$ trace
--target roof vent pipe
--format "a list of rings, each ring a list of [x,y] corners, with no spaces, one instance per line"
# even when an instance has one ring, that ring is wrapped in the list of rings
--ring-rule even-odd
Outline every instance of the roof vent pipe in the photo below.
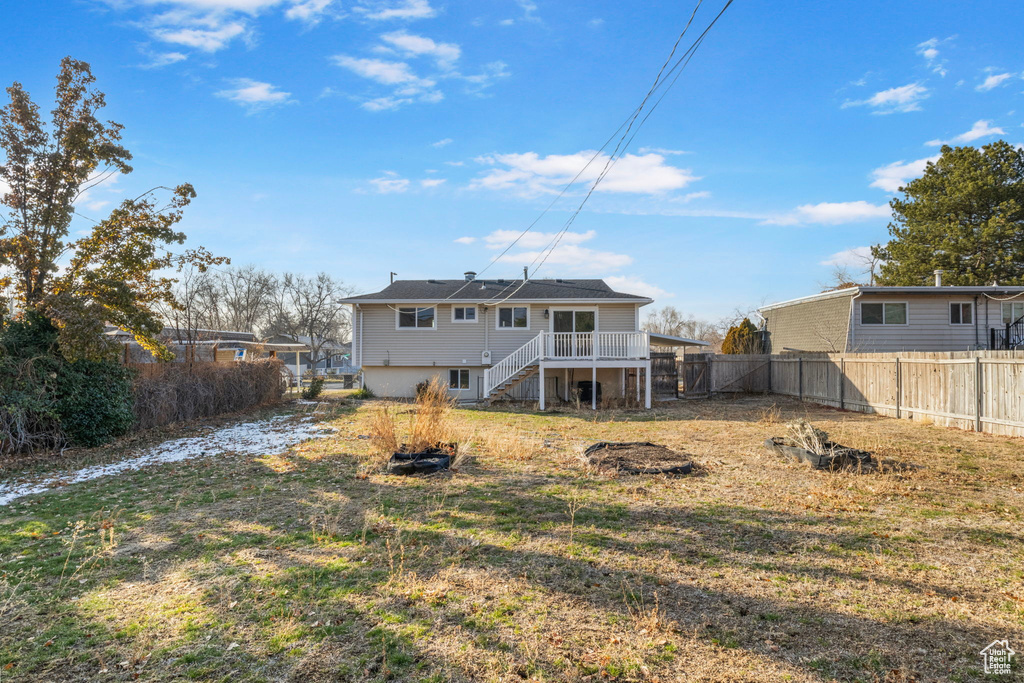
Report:
[[[475,280],[476,274],[476,272],[472,271],[468,271],[464,273],[465,279],[467,282]]]
[[[942,269],[937,269],[934,271],[935,281],[935,287],[942,287],[942,276],[944,272]]]

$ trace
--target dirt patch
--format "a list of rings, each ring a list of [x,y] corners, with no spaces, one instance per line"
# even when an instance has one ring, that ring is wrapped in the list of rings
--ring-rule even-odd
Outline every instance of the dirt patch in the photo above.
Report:
[[[630,474],[665,474],[680,475],[689,474],[692,470],[692,463],[689,457],[663,446],[649,442],[599,442],[586,449],[584,456],[586,461],[602,470]]]

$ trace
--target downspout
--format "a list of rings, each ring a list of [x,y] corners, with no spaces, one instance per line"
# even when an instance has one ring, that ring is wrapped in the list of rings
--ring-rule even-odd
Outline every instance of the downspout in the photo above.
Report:
[[[980,348],[979,334],[978,305],[978,295],[974,295],[974,302],[973,309],[975,328],[975,350]]]
[[[358,325],[359,331],[358,348],[359,368],[362,369],[364,364],[363,349],[363,332],[364,320],[363,311],[360,304],[355,304],[359,314],[358,317]]]

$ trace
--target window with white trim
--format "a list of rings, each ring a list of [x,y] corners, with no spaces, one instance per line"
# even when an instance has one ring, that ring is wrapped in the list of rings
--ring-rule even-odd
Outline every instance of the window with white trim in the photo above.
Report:
[[[458,390],[468,390],[470,386],[469,369],[465,368],[461,368],[457,369],[449,369],[449,389]]]
[[[403,329],[433,329],[435,320],[435,311],[434,307],[400,307],[398,310],[398,328]]]
[[[528,307],[520,307],[498,307],[497,326],[501,329],[529,329],[529,311]]]
[[[456,323],[473,323],[477,322],[477,308],[474,306],[465,307],[457,306],[452,308],[452,321]]]
[[[1002,310],[1002,322],[1004,325],[1011,324],[1024,317],[1024,301],[1015,301],[1013,302],[1003,302],[1001,306]]]
[[[973,303],[969,302],[951,302],[949,320],[950,324],[955,325],[973,325],[974,318],[973,313]]]
[[[861,304],[861,323],[865,325],[907,325],[907,302],[893,302],[871,303],[865,302]]]

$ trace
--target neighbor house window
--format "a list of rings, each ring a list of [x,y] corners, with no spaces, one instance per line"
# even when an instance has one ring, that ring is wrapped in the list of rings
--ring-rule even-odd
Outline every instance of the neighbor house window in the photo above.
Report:
[[[964,303],[956,302],[950,304],[950,324],[957,325],[973,325],[973,303]]]
[[[460,323],[475,323],[477,320],[477,310],[475,306],[468,307],[453,307],[453,322]]]
[[[907,324],[907,303],[861,303],[861,322],[865,325],[903,325]]]
[[[449,389],[464,390],[470,388],[469,369],[451,369],[449,372]]]
[[[398,328],[405,329],[431,329],[434,327],[435,311],[434,307],[402,307],[398,309]]]
[[[529,315],[527,307],[500,307],[498,313],[498,328],[521,328],[525,329],[529,328]]]
[[[1002,305],[1002,320],[1003,324],[1011,324],[1024,317],[1024,302],[1004,302]]]

